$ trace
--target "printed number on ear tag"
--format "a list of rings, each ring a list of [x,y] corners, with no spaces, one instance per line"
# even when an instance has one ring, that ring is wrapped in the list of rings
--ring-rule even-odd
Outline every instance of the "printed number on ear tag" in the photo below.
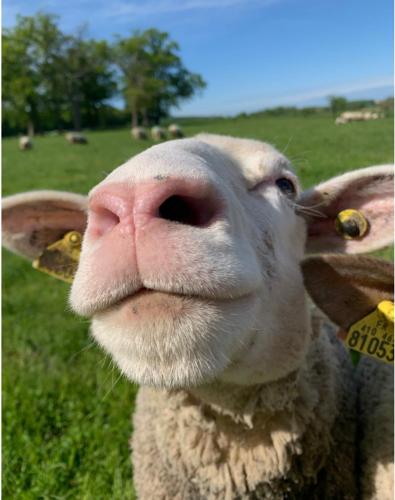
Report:
[[[390,301],[381,301],[374,311],[351,326],[345,339],[345,344],[354,351],[371,356],[385,363],[394,364],[394,303]]]
[[[82,235],[76,231],[72,231],[65,234],[63,238],[49,245],[37,259],[33,261],[33,267],[54,277],[69,283],[72,283],[75,273],[77,269],[81,250]]]

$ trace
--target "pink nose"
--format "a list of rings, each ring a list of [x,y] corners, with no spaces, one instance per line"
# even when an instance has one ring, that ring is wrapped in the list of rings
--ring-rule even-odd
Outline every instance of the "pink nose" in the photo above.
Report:
[[[147,181],[132,185],[128,185],[124,183],[114,183],[102,186],[95,191],[89,202],[89,223],[88,228],[91,235],[99,237],[110,231],[119,224],[128,225],[135,225],[144,221],[144,224],[155,218],[165,221],[185,225],[199,227],[207,227],[220,217],[223,207],[220,196],[209,182],[200,180],[169,178],[164,180],[160,179]]]

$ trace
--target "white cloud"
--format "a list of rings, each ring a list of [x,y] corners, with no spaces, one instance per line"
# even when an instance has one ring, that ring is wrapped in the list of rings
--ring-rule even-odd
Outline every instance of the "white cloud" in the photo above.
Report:
[[[247,8],[258,7],[264,7],[287,0],[143,0],[95,0],[70,0],[66,3],[55,0],[36,0],[32,2],[25,0],[3,0],[3,26],[14,26],[17,14],[31,15],[40,10],[52,12],[61,15],[61,24],[65,23],[65,18],[69,21],[74,20],[74,25],[81,20],[81,16],[104,20],[111,19],[115,22],[119,20],[134,19],[167,14],[175,14],[189,11],[223,9],[235,7]],[[74,14],[79,11],[79,18]],[[95,5],[92,12],[93,3]]]
[[[295,94],[293,95],[280,96],[275,99],[278,100],[285,102],[299,103],[332,95],[343,94],[349,94],[363,91],[367,91],[388,86],[393,86],[393,77],[389,76],[385,76],[367,81],[363,81],[348,83],[344,83],[313,90]]]
[[[213,115],[220,114],[229,115],[236,114],[240,112],[251,112],[260,110],[271,107],[293,105],[293,106],[304,105],[321,105],[325,103],[326,99],[329,95],[343,95],[347,97],[352,97],[352,94],[364,94],[361,98],[365,97],[369,99],[369,95],[376,90],[382,89],[387,93],[393,86],[394,82],[392,76],[383,76],[368,80],[355,82],[344,82],[314,89],[308,89],[298,92],[280,95],[272,95],[264,94],[252,96],[234,96],[234,98],[221,101],[217,100],[210,106],[203,102],[187,103],[181,107],[180,112],[175,111],[174,114],[179,116],[202,115]]]
[[[236,102],[240,106],[244,106],[248,107],[257,105],[262,107],[277,104],[297,104],[327,97],[330,95],[345,94],[367,91],[388,86],[393,86],[394,81],[392,76],[383,76],[372,79],[349,82],[345,82],[314,89],[308,89],[298,92],[280,95],[272,95],[264,94],[244,98],[239,96],[238,98],[227,99],[223,104]]]
[[[173,0],[159,0],[155,1],[151,0],[146,2],[130,2],[122,1],[117,3],[113,1],[108,8],[108,15],[112,17],[117,17],[127,15],[132,15],[141,17],[161,14],[203,9],[219,9],[237,6],[249,6],[254,5],[261,6],[267,6],[276,3],[282,0],[185,0],[181,1]]]

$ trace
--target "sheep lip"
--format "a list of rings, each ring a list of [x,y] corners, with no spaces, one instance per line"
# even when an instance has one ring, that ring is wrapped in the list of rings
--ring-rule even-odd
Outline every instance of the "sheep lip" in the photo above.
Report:
[[[173,291],[164,290],[142,287],[133,293],[124,295],[124,296],[106,304],[102,307],[97,309],[93,314],[100,314],[122,306],[126,303],[147,295],[156,294],[160,294],[193,300],[202,301],[225,302],[244,298],[253,295],[253,293],[247,293],[241,296],[223,297],[207,296],[196,294],[184,293]]]
[[[202,296],[181,293],[177,292],[160,290],[161,289],[153,289],[142,287],[142,288],[131,294],[126,295],[114,303],[109,305],[106,309],[109,309],[115,307],[121,306],[125,303],[146,296],[157,294],[172,296],[182,298],[186,298],[199,300],[208,300]]]
[[[155,292],[155,290],[146,288],[147,287],[141,287],[141,288],[134,292],[126,295],[107,305],[105,309],[107,309],[118,306],[129,300],[151,293]]]
[[[151,289],[143,287],[132,293],[126,294],[120,298],[111,302],[109,302],[99,309],[99,307],[93,314],[105,314],[114,310],[121,309],[125,306],[131,305],[137,301],[142,300],[144,301],[145,296],[152,296],[159,295],[171,297],[170,296],[181,298],[190,299],[198,299],[198,297],[196,296],[168,291],[164,291],[155,289]]]

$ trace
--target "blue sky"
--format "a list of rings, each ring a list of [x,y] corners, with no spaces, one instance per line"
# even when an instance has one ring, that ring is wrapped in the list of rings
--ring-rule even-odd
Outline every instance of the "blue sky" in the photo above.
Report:
[[[181,45],[181,56],[188,69],[201,73],[208,84],[202,95],[182,105],[175,115],[233,114],[244,111],[253,111],[278,105],[311,105],[324,103],[329,94],[338,94],[353,98],[382,98],[393,94],[393,21],[392,0],[155,0],[3,0],[3,27],[13,26],[17,14],[30,15],[40,10],[60,15],[61,28],[68,32],[87,22],[89,36],[111,40],[115,34],[128,35],[134,29],[153,27],[167,31]]]

